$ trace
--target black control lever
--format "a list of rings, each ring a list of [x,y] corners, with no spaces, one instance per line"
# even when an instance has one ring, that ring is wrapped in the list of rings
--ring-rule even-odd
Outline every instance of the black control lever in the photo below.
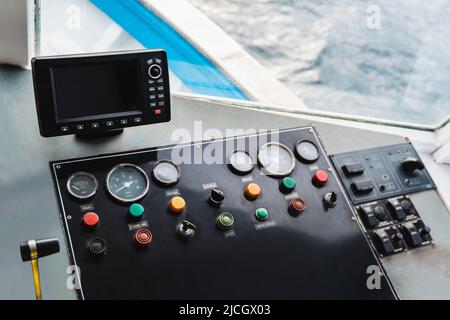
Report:
[[[415,172],[417,170],[423,170],[424,168],[424,164],[418,159],[414,157],[408,157],[401,162],[401,166],[406,172],[411,173]]]

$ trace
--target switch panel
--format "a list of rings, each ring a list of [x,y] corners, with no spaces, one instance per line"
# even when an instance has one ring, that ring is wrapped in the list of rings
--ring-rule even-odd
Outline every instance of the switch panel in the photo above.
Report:
[[[424,223],[409,197],[404,196],[362,204],[356,207],[357,212],[365,230],[375,247],[381,257],[421,247],[432,243],[431,230]]]
[[[330,157],[339,176],[350,198],[355,205],[372,201],[403,195],[435,188],[435,185],[415,150],[410,143],[402,144],[332,155]]]

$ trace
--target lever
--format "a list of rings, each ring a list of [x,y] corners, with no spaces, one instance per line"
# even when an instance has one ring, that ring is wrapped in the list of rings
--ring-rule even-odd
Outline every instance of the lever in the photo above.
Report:
[[[409,157],[405,159],[401,162],[401,164],[402,168],[409,173],[412,173],[417,170],[423,170],[424,168],[424,164],[418,159],[414,157]]]
[[[32,240],[27,241],[20,244],[20,249],[21,257],[23,262],[31,261],[36,300],[42,300],[42,295],[40,281],[40,277],[38,259],[47,256],[60,252],[59,242],[57,238],[46,238],[48,239]]]

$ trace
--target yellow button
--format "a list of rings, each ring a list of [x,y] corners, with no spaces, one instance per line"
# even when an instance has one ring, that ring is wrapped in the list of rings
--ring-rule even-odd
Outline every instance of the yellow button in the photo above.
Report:
[[[261,189],[259,185],[255,183],[251,183],[247,185],[244,191],[244,194],[248,200],[254,200],[259,197],[261,193]]]
[[[177,214],[178,214],[182,213],[185,209],[186,205],[185,201],[182,197],[176,196],[172,198],[169,203],[169,209],[172,213]]]

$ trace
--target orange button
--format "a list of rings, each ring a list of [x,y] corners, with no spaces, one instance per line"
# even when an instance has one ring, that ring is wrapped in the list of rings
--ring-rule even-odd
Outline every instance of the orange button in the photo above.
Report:
[[[254,200],[259,197],[261,193],[261,189],[259,185],[255,183],[251,183],[247,185],[244,191],[244,194],[248,200]]]
[[[177,214],[178,214],[182,213],[185,209],[186,205],[185,201],[182,197],[178,196],[176,196],[172,198],[169,203],[169,209],[172,213]]]

